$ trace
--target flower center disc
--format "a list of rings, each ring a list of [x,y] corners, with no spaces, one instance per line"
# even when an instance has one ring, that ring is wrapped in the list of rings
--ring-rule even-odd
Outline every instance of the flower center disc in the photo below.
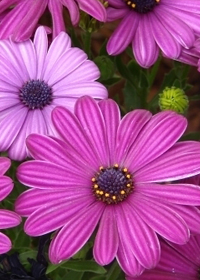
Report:
[[[160,0],[124,0],[129,7],[135,11],[142,14],[147,13],[152,10],[155,6],[159,4]]]
[[[52,90],[48,85],[48,84],[43,81],[37,80],[32,80],[25,83],[20,90],[20,94],[19,95],[21,102],[31,109],[41,109],[47,105],[48,105],[51,103],[52,99]]]
[[[92,178],[93,186],[93,192],[96,198],[101,201],[105,202],[108,204],[116,204],[119,202],[123,201],[133,190],[133,182],[131,174],[128,172],[127,168],[119,168],[117,163],[112,167],[106,168],[100,167],[99,170],[100,170],[96,175],[96,176]]]

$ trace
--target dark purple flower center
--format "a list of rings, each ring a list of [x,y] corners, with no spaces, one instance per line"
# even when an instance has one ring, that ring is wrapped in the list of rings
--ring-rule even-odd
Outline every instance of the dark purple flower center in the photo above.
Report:
[[[93,186],[93,192],[96,198],[101,201],[105,202],[108,204],[116,204],[119,202],[123,201],[133,190],[133,184],[132,175],[128,172],[127,168],[119,168],[118,164],[116,164],[112,167],[105,168],[101,167],[100,166],[99,172],[92,178]]]
[[[24,84],[20,90],[20,94],[19,95],[21,102],[31,109],[41,109],[47,105],[48,105],[51,103],[52,99],[52,91],[51,87],[47,86],[49,85],[43,81],[37,80],[30,80]]]
[[[125,1],[128,6],[135,11],[142,14],[147,13],[152,10],[155,6],[159,4],[160,0],[122,0]]]

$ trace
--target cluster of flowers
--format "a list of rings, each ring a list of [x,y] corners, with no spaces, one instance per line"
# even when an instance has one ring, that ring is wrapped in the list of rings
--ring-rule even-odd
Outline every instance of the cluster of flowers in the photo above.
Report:
[[[161,50],[164,56],[186,62],[197,66],[199,55],[198,48],[200,32],[200,0],[185,1],[181,0],[108,0],[107,10],[99,0],[1,0],[0,5],[0,70],[0,152],[8,152],[8,158],[0,157],[0,199],[2,200],[12,191],[13,185],[12,180],[4,175],[10,166],[12,160],[23,161],[28,157],[32,159],[21,164],[17,170],[17,177],[20,182],[31,188],[20,195],[15,202],[15,212],[0,209],[0,228],[3,229],[18,225],[21,221],[21,217],[27,217],[23,230],[30,236],[40,236],[56,231],[49,248],[49,260],[55,264],[71,257],[82,248],[94,231],[98,227],[93,249],[94,260],[101,265],[108,265],[115,257],[129,280],[137,276],[141,279],[183,279],[181,275],[187,274],[189,279],[197,279],[200,253],[200,184],[199,180],[200,168],[200,143],[193,141],[177,142],[186,129],[187,122],[184,117],[171,111],[161,112],[153,116],[149,111],[140,109],[128,113],[121,119],[118,104],[108,98],[107,89],[96,80],[101,76],[97,67],[82,50],[71,46],[70,37],[66,34],[62,14],[63,5],[69,10],[72,24],[77,24],[79,20],[79,8],[100,21],[122,19],[106,45],[108,53],[114,55],[121,53],[131,42],[135,58],[141,66],[148,67],[155,63]],[[48,48],[48,27],[38,27],[32,41],[30,38],[36,29],[38,20],[47,7],[51,13],[53,24],[53,40]],[[0,233],[0,254],[10,250],[11,242],[5,234]]]

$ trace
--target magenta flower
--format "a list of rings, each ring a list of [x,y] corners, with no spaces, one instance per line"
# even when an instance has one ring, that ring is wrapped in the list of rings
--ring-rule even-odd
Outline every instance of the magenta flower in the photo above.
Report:
[[[192,47],[188,49],[183,48],[180,55],[177,59],[179,61],[193,66],[198,67],[198,71],[200,71],[200,62],[199,64],[200,56],[200,38],[196,38],[196,39]]]
[[[12,35],[12,39],[16,41],[24,41],[30,38],[35,30],[37,26],[39,20],[47,7],[50,12],[52,17],[53,29],[53,39],[62,31],[66,30],[64,21],[63,16],[63,7],[67,8],[69,12],[72,24],[74,25],[78,24],[79,20],[79,9],[87,13],[98,20],[104,22],[106,19],[106,12],[104,7],[99,0],[41,0],[4,0],[0,2],[0,17],[3,16],[1,20],[0,31],[0,38],[5,39]],[[8,8],[14,5],[16,6],[12,9]]]
[[[176,142],[183,133],[187,125],[185,118],[171,111],[162,112],[152,116],[150,112],[145,110],[136,110],[129,113],[121,120],[118,106],[114,101],[110,100],[101,101],[97,104],[92,98],[86,96],[79,99],[76,104],[74,114],[65,108],[58,107],[53,110],[52,117],[56,129],[62,140],[36,134],[30,135],[27,139],[27,145],[31,155],[35,160],[25,162],[20,165],[17,172],[19,181],[32,188],[20,195],[16,202],[16,208],[17,213],[28,218],[25,223],[25,232],[32,236],[39,236],[57,230],[57,234],[53,238],[49,250],[49,255],[51,262],[58,263],[71,257],[82,248],[98,225],[98,229],[94,245],[94,258],[101,265],[107,265],[116,257],[122,269],[130,276],[140,275],[145,267],[149,269],[156,266],[160,258],[160,243],[158,239],[158,235],[177,244],[185,244],[189,239],[190,231],[200,233],[200,214],[196,210],[195,205],[200,205],[200,187],[190,184],[171,184],[171,180],[177,180],[198,174],[200,170],[200,142]]]
[[[154,269],[144,272],[141,276],[137,277],[131,277],[127,276],[125,280],[184,280],[199,280],[200,254],[200,235],[196,236],[192,236],[190,240],[187,244],[181,246],[170,243],[168,244],[162,241],[161,242],[161,258],[158,266]]]
[[[100,99],[108,97],[106,88],[95,80],[99,78],[100,72],[95,64],[87,59],[87,55],[80,49],[71,47],[71,41],[69,37],[66,33],[62,32],[56,37],[50,46],[49,51],[46,31],[43,27],[39,27],[36,32],[33,43],[30,39],[22,43],[15,43],[8,40],[4,40],[0,42],[0,96],[1,100],[0,107],[0,125],[1,129],[0,146],[0,151],[8,151],[9,157],[15,160],[21,160],[27,157],[27,151],[25,143],[25,139],[29,134],[34,132],[44,134],[55,135],[55,130],[52,124],[51,117],[51,112],[55,106],[61,105],[73,110],[76,99],[81,96],[87,94],[95,98]]]
[[[9,159],[4,157],[0,157],[0,201],[1,201],[9,195],[13,188],[13,184],[12,179],[4,175],[4,174],[8,169],[10,167],[11,163]],[[9,210],[1,209],[0,210],[0,229],[6,229],[19,225],[21,221],[21,218],[15,213]],[[10,250],[12,245],[10,240],[4,233],[0,232],[0,254],[6,253]]]
[[[116,55],[124,51],[129,44],[132,44],[133,53],[138,63],[143,67],[149,67],[154,64],[158,57],[159,49],[169,58],[176,59],[180,55],[182,47],[189,48],[193,45],[195,38],[194,34],[200,35],[200,17],[199,13],[200,7],[200,2],[196,0],[185,1],[179,0],[113,0],[108,0],[109,6],[107,10],[107,21],[112,21],[118,19],[122,20],[108,41],[107,48],[108,53],[112,55]]]

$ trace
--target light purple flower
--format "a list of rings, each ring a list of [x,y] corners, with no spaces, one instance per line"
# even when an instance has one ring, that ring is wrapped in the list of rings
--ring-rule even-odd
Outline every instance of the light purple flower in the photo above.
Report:
[[[3,15],[0,26],[0,39],[4,39],[12,35],[12,39],[16,41],[23,41],[29,39],[33,34],[37,26],[39,20],[47,7],[50,12],[52,17],[53,29],[53,39],[62,31],[66,30],[64,21],[63,16],[63,9],[64,7],[68,9],[72,24],[75,25],[79,22],[80,13],[79,9],[87,13],[98,20],[104,22],[106,19],[106,12],[104,7],[99,0],[41,0],[4,0],[0,2],[0,18],[2,14]],[[14,9],[7,9],[12,6],[15,5]]]
[[[94,258],[101,265],[107,265],[116,257],[122,269],[130,276],[140,275],[145,268],[149,269],[156,266],[160,258],[160,243],[158,239],[158,235],[177,244],[184,244],[189,240],[190,232],[200,232],[200,213],[196,211],[195,205],[200,205],[200,187],[190,184],[173,184],[169,182],[198,174],[200,170],[200,142],[184,142],[176,143],[185,130],[187,123],[185,118],[171,111],[162,112],[152,116],[150,112],[145,110],[136,110],[129,113],[121,120],[119,108],[113,100],[104,100],[97,103],[89,96],[79,98],[75,106],[74,114],[65,108],[58,107],[53,110],[52,117],[55,127],[62,140],[35,134],[30,135],[27,140],[27,146],[34,160],[23,163],[18,168],[17,175],[20,182],[32,188],[20,195],[16,203],[16,208],[17,213],[28,218],[25,224],[25,232],[32,236],[39,236],[57,230],[57,234],[53,238],[49,251],[50,262],[57,263],[71,257],[82,248],[98,225],[98,229],[94,245]]]
[[[194,0],[187,1],[179,0],[115,0],[108,0],[109,6],[107,10],[107,21],[122,19],[120,23],[108,41],[107,48],[108,53],[115,56],[125,50],[130,43],[132,44],[133,53],[138,63],[143,67],[149,67],[154,64],[158,57],[160,48],[166,57],[173,59],[178,58],[181,52],[182,47],[187,49],[191,47],[195,40],[194,34],[200,35],[200,0]]]
[[[199,280],[200,254],[200,235],[196,236],[192,236],[190,240],[187,244],[183,245],[176,245],[171,243],[167,244],[167,243],[161,240],[161,258],[158,266],[154,269],[144,272],[141,276],[137,277],[131,277],[127,276],[125,280]]]
[[[30,39],[22,43],[15,43],[9,40],[4,40],[0,41],[0,100],[0,125],[1,129],[0,146],[0,151],[8,151],[9,157],[15,160],[21,160],[27,157],[27,151],[25,143],[26,137],[33,132],[42,134],[55,135],[55,130],[52,124],[51,117],[51,112],[55,106],[61,105],[73,110],[76,99],[81,96],[87,94],[95,98],[100,99],[108,97],[106,88],[95,80],[99,78],[100,73],[96,65],[91,61],[87,59],[86,53],[79,49],[71,46],[71,41],[69,37],[65,32],[61,32],[54,40],[48,50],[48,43],[46,31],[43,27],[39,27],[36,32],[33,43]]]
[[[7,197],[12,190],[13,188],[13,184],[12,179],[4,175],[5,173],[9,168],[11,164],[10,160],[8,158],[4,157],[0,157],[0,201]],[[9,210],[1,209],[0,210],[0,229],[6,229],[19,225],[21,221],[21,218],[16,213]],[[8,252],[11,248],[12,244],[10,240],[4,233],[0,232],[0,254],[2,254]]]

